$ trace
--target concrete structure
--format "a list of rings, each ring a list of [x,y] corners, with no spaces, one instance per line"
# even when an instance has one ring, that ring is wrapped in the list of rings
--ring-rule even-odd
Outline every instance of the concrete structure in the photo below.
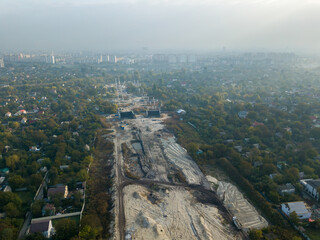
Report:
[[[303,186],[305,191],[311,195],[311,196],[317,200],[319,200],[320,194],[320,179],[315,179],[317,180],[311,179],[302,179],[304,180],[300,180],[300,182]]]
[[[278,190],[279,194],[283,196],[285,194],[293,194],[295,191],[295,187],[290,183],[289,183],[279,186]]]
[[[300,202],[289,202],[281,204],[281,210],[288,216],[295,211],[299,218],[300,219],[307,219],[311,217],[311,210],[310,212],[308,208],[307,210],[306,204],[302,201],[298,201]]]
[[[135,115],[133,111],[129,111],[127,112],[120,112],[120,114],[119,115],[121,119],[127,118],[130,119],[134,119],[135,117]]]
[[[148,110],[147,113],[147,117],[161,117],[161,111],[159,110]]]
[[[50,238],[53,232],[52,221],[50,220],[46,220],[42,221],[32,221],[30,227],[29,233],[37,233],[39,232],[43,234],[46,238]]]

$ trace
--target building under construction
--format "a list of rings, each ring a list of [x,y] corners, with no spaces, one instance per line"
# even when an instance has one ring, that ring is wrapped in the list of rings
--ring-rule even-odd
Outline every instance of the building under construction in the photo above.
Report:
[[[124,112],[120,112],[119,115],[120,119],[134,119],[135,117],[135,115],[133,111],[128,111]]]
[[[159,110],[150,110],[146,111],[146,117],[161,117],[161,111]]]

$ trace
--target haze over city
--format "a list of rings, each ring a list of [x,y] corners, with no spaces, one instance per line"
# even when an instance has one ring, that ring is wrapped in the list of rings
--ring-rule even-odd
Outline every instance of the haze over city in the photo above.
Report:
[[[224,1],[220,0],[174,0],[170,1],[162,0],[74,0],[58,1],[48,0],[44,1],[36,0],[1,0],[0,5],[0,11],[1,51],[66,50],[138,50],[144,47],[153,50],[165,50],[216,51],[224,48],[231,51],[276,51],[318,53],[320,49],[320,31],[317,25],[320,21],[320,1],[281,0],[277,1],[269,0],[245,0],[241,1],[233,0]]]

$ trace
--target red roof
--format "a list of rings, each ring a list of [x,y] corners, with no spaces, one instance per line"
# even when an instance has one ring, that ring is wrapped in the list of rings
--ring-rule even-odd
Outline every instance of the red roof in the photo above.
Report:
[[[252,126],[256,127],[257,126],[263,126],[264,124],[265,123],[258,122],[254,121],[256,122],[253,122]]]

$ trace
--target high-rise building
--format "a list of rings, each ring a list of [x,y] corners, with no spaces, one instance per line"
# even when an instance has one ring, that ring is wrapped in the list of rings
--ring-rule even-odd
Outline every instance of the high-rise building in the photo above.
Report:
[[[51,64],[55,64],[55,58],[52,54],[50,57],[50,62]]]
[[[116,55],[111,55],[110,60],[110,62],[115,63],[117,63],[117,59]]]
[[[0,68],[4,68],[4,62],[3,58],[0,58]]]

